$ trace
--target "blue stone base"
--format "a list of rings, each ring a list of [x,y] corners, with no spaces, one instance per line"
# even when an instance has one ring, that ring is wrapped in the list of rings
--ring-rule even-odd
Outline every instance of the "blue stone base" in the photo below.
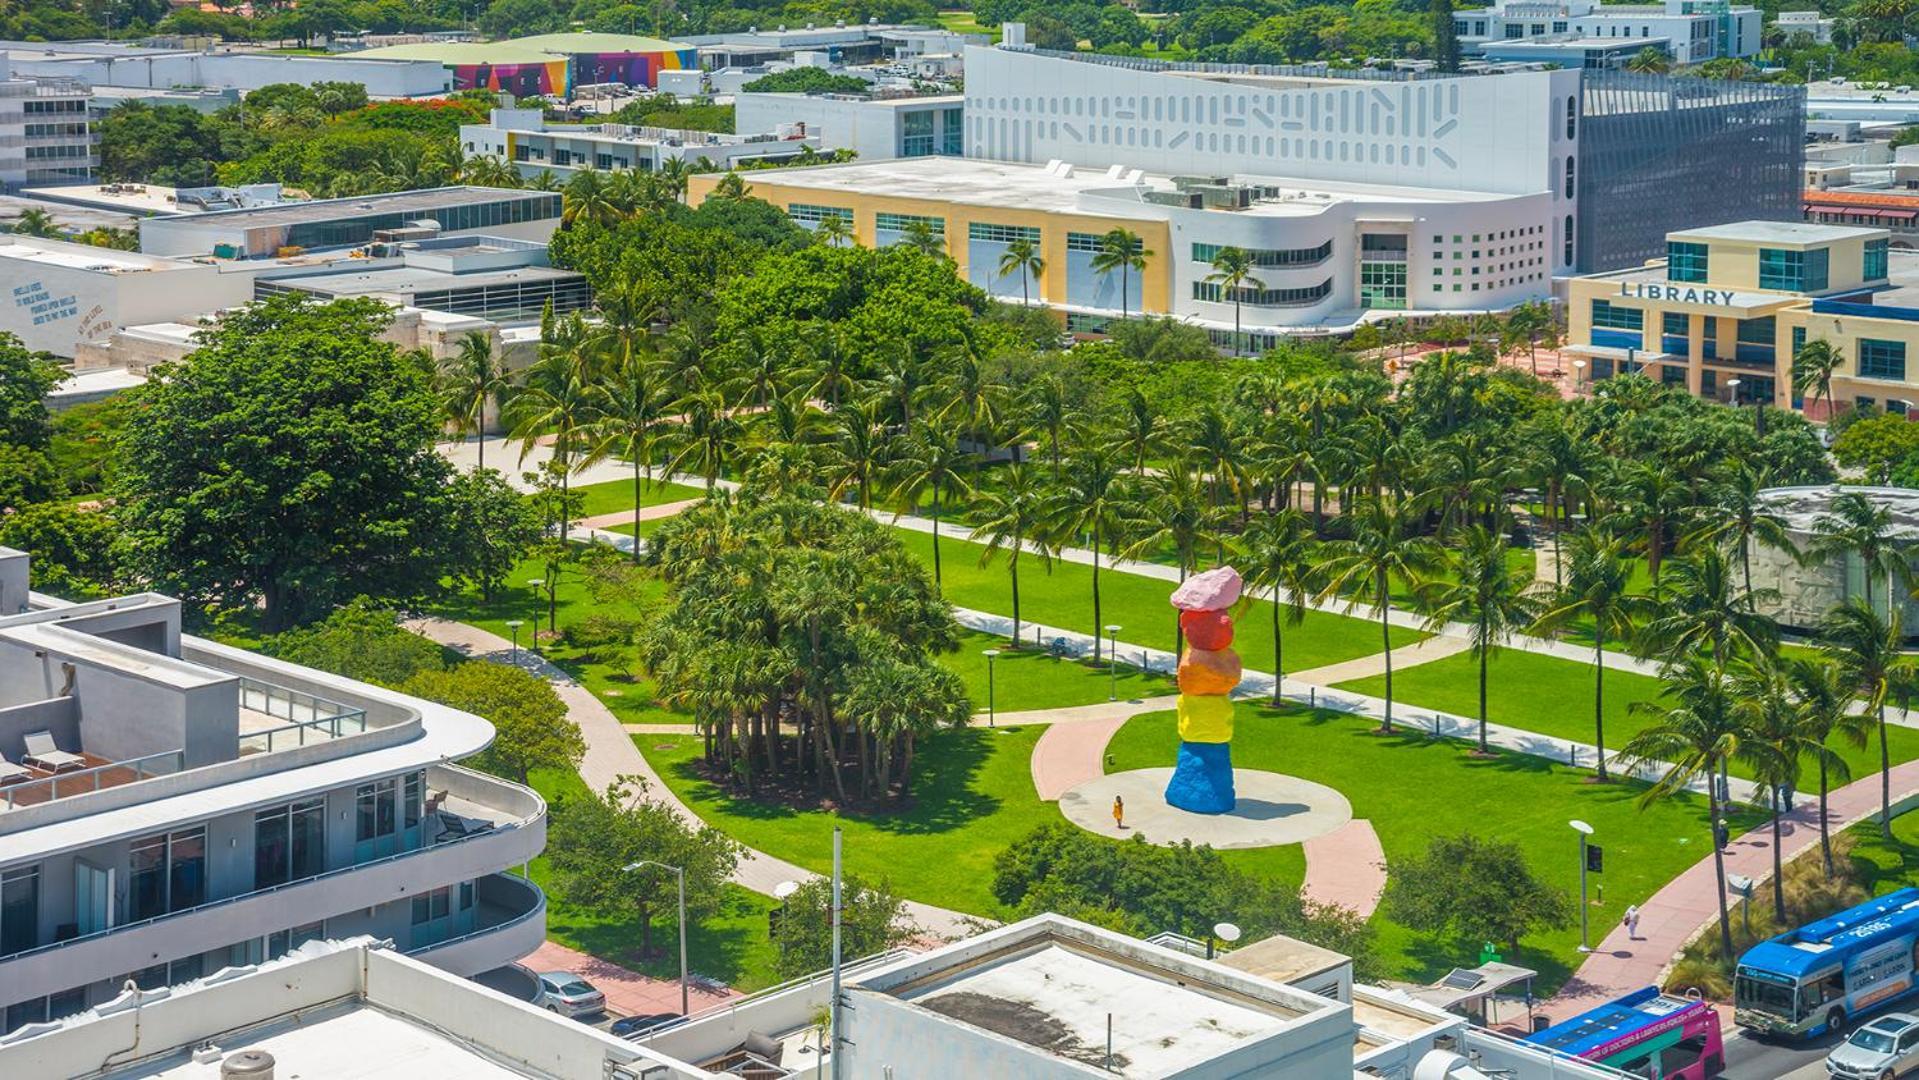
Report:
[[[1179,747],[1175,769],[1165,793],[1167,804],[1190,812],[1208,814],[1228,813],[1235,808],[1236,801],[1229,743],[1204,743],[1182,742]]]

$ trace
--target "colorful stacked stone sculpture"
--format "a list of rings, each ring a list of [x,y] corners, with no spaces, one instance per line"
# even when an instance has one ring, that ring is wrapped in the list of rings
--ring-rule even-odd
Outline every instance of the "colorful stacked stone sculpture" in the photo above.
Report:
[[[1233,703],[1228,695],[1242,678],[1241,660],[1232,649],[1233,623],[1229,609],[1241,597],[1241,576],[1230,567],[1220,567],[1188,579],[1172,594],[1171,603],[1179,611],[1186,647],[1178,666],[1177,720],[1181,740],[1174,772],[1164,795],[1170,805],[1196,813],[1228,813],[1235,808],[1234,779],[1229,747],[1233,732]]]

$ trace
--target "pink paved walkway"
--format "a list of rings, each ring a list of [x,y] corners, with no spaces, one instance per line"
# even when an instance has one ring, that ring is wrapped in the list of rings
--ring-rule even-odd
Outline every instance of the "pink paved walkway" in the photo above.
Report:
[[[610,1012],[625,1016],[681,1012],[681,998],[678,980],[654,978],[548,940],[519,963],[537,973],[551,971],[571,971],[581,976],[605,994]],[[689,1007],[694,1012],[743,995],[726,987],[707,988],[696,975],[690,982]]]
[[[571,524],[578,528],[608,528],[621,525],[631,525],[634,517],[632,509],[575,519]],[[643,506],[640,512],[640,521],[645,522],[673,516],[691,506],[697,505],[703,499],[688,499],[679,501]]]
[[[1544,1005],[1559,1020],[1654,982],[1695,931],[1717,919],[1717,882],[1709,848],[1705,856],[1640,905],[1639,940],[1629,940],[1623,926],[1595,926],[1592,932],[1606,935],[1557,996]],[[1876,818],[1881,807],[1879,774],[1875,772],[1835,792],[1829,797],[1829,828],[1832,833],[1861,820]],[[1771,827],[1760,827],[1734,840],[1726,850],[1725,871],[1761,880],[1771,879]],[[1818,845],[1817,802],[1802,792],[1797,795],[1798,809],[1782,818],[1781,845],[1784,859]],[[1890,782],[1895,807],[1903,796],[1919,791],[1919,760],[1893,767]],[[1755,902],[1763,902],[1763,887],[1755,893]]]
[[[1104,751],[1112,736],[1135,714],[1174,708],[1177,698],[1170,695],[1135,701],[1125,701],[1067,708],[999,714],[999,723],[1046,723],[1051,724],[1036,742],[1029,765],[1039,799],[1056,802],[1065,791],[1104,774]]]
[[[1306,840],[1303,845],[1306,864],[1301,892],[1304,897],[1317,903],[1339,905],[1368,918],[1376,910],[1387,882],[1385,855],[1377,834],[1368,820],[1354,819],[1330,833]]]

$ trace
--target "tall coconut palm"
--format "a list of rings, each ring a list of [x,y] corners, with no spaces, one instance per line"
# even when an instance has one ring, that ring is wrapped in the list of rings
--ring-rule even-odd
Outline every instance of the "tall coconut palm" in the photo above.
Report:
[[[1724,669],[1703,654],[1697,654],[1666,671],[1659,701],[1634,701],[1631,710],[1647,717],[1648,723],[1625,744],[1621,756],[1630,768],[1648,763],[1664,767],[1660,777],[1636,799],[1641,807],[1683,794],[1700,776],[1705,778],[1717,889],[1721,956],[1735,956],[1726,899],[1726,878],[1723,850],[1718,841],[1722,810],[1718,785],[1712,780],[1739,751],[1746,730],[1734,702]]]
[[[1766,588],[1749,592],[1738,585],[1731,566],[1721,548],[1700,547],[1691,554],[1671,561],[1670,585],[1653,618],[1644,627],[1643,636],[1650,649],[1678,659],[1701,651],[1723,667],[1736,656],[1751,657],[1770,652],[1779,635],[1776,621],[1755,611],[1759,604],[1777,600],[1777,592]]]
[[[1854,684],[1843,667],[1826,659],[1797,658],[1784,661],[1800,725],[1805,729],[1807,737],[1816,740],[1825,752],[1812,756],[1818,766],[1818,799],[1822,862],[1827,878],[1834,872],[1827,808],[1830,784],[1850,781],[1850,767],[1841,755],[1831,752],[1828,744],[1836,736],[1859,750],[1868,746],[1872,717],[1852,711]]]
[[[1116,227],[1101,236],[1098,249],[1090,262],[1090,269],[1096,274],[1109,275],[1117,270],[1121,277],[1120,295],[1122,320],[1129,317],[1130,276],[1135,273],[1143,274],[1148,260],[1153,253],[1145,248],[1141,239],[1136,233],[1122,227]]]
[[[1181,462],[1148,477],[1138,485],[1137,497],[1127,512],[1125,529],[1132,542],[1120,553],[1123,558],[1142,558],[1169,547],[1175,556],[1180,581],[1198,567],[1200,550],[1209,547],[1224,552],[1220,515],[1193,470]],[[1183,630],[1174,610],[1175,656],[1183,653]]]
[[[997,273],[1002,278],[1016,273],[1020,275],[1022,305],[1029,303],[1029,279],[1042,277],[1047,265],[1034,241],[1021,237],[1008,243],[998,262]]]
[[[1530,426],[1525,435],[1526,470],[1544,496],[1544,511],[1553,539],[1555,588],[1563,584],[1564,566],[1562,539],[1570,521],[1570,505],[1588,488],[1596,460],[1596,451],[1589,439],[1576,428],[1572,418],[1556,409],[1542,416],[1538,424]]]
[[[1303,623],[1319,574],[1317,546],[1309,519],[1298,510],[1288,508],[1256,517],[1242,537],[1241,546],[1249,591],[1265,590],[1269,593],[1274,666],[1273,706],[1279,706],[1283,699],[1284,657],[1282,623],[1297,627]]]
[[[873,487],[885,466],[886,442],[884,428],[873,404],[861,404],[848,407],[832,414],[833,429],[828,470],[830,477],[829,498],[841,499],[851,490],[861,511],[869,509]]]
[[[1080,448],[1069,458],[1060,479],[1047,501],[1047,529],[1058,545],[1083,542],[1093,554],[1091,584],[1094,661],[1101,659],[1103,621],[1100,584],[1101,555],[1110,554],[1122,529],[1128,496],[1117,454],[1089,445]]]
[[[703,477],[709,496],[716,489],[718,478],[725,470],[744,433],[743,425],[721,392],[712,388],[703,388],[681,397],[669,407],[680,416],[666,443],[671,454],[666,466],[666,473],[694,472]]]
[[[1814,520],[1814,536],[1807,548],[1807,556],[1816,559],[1844,559],[1849,556],[1857,557],[1862,567],[1861,580],[1864,602],[1869,609],[1875,607],[1874,579],[1885,578],[1888,589],[1888,611],[1894,606],[1891,601],[1899,589],[1911,591],[1913,574],[1904,552],[1895,542],[1891,511],[1865,494],[1855,491],[1844,491],[1832,499],[1826,512]]]
[[[947,499],[968,499],[974,493],[965,476],[971,455],[961,448],[954,426],[937,419],[922,420],[917,424],[902,456],[895,464],[894,497],[904,513],[915,509],[922,494],[931,494],[928,510],[932,523],[933,566],[936,588],[942,587],[941,521]]]
[[[613,200],[605,174],[595,169],[583,169],[567,182],[563,191],[562,226],[568,228],[584,222],[606,224],[619,220],[623,215]]]
[[[1814,402],[1824,402],[1823,418],[1830,419],[1832,400],[1831,385],[1832,377],[1844,365],[1845,357],[1832,342],[1822,338],[1806,340],[1791,356],[1791,374],[1794,391],[1803,397],[1811,397]]]
[[[1704,521],[1687,540],[1687,544],[1731,544],[1737,553],[1749,603],[1754,599],[1750,558],[1753,546],[1757,544],[1798,557],[1798,550],[1789,533],[1784,518],[1763,501],[1761,494],[1768,485],[1760,472],[1746,462],[1734,462],[1728,474],[1714,487],[1713,506],[1705,512]]]
[[[931,258],[944,259],[948,254],[943,232],[937,231],[925,221],[916,219],[910,222],[902,232],[901,244]]]
[[[1234,350],[1243,353],[1241,311],[1245,291],[1249,288],[1257,290],[1264,284],[1253,274],[1256,266],[1253,256],[1247,250],[1233,246],[1226,246],[1219,249],[1210,265],[1210,271],[1205,279],[1207,283],[1218,286],[1222,295],[1231,299],[1234,311]]]
[[[1855,695],[1871,714],[1877,731],[1881,759],[1882,801],[1881,831],[1890,839],[1891,831],[1890,798],[1890,762],[1885,713],[1886,700],[1899,676],[1898,663],[1903,636],[1897,610],[1884,619],[1869,603],[1856,597],[1845,600],[1822,619],[1818,629],[1822,651],[1837,665]]]
[[[1519,569],[1508,560],[1509,548],[1502,534],[1476,524],[1465,529],[1447,558],[1452,574],[1435,578],[1419,591],[1429,629],[1438,632],[1454,622],[1466,625],[1478,671],[1478,751],[1490,755],[1488,735],[1488,672],[1491,655],[1517,632],[1535,622],[1546,608],[1534,591],[1531,568]]]
[[[1020,644],[1021,622],[1019,567],[1022,558],[1029,556],[1038,560],[1043,568],[1050,569],[1053,551],[1046,543],[1046,496],[1035,477],[1024,464],[1015,462],[1006,468],[994,488],[982,490],[976,499],[974,511],[979,523],[971,532],[971,540],[983,543],[981,566],[1003,551],[1006,555],[1011,586],[1012,640],[1015,647]]]
[[[812,380],[806,391],[808,395],[826,401],[828,410],[837,410],[844,394],[854,385],[850,370],[857,361],[856,346],[847,327],[841,322],[821,320],[806,324],[800,334],[809,361],[808,377]]]
[[[602,345],[577,311],[558,319],[544,318],[539,360],[528,368],[522,384],[507,407],[508,436],[522,444],[522,460],[541,438],[552,438],[552,462],[561,479],[560,531],[563,544],[570,535],[570,479],[590,441],[584,437],[594,419],[596,368]]]
[[[1031,382],[1020,397],[1027,432],[1044,437],[1055,483],[1059,482],[1062,460],[1062,445],[1074,418],[1074,404],[1063,379],[1056,372],[1045,372]]]
[[[1148,457],[1161,448],[1167,433],[1167,421],[1158,406],[1139,388],[1128,386],[1124,392],[1112,424],[1112,445],[1125,451],[1136,476],[1144,476]]]
[[[1643,462],[1616,460],[1604,482],[1605,495],[1614,507],[1604,523],[1619,535],[1638,536],[1647,561],[1654,597],[1662,596],[1662,568],[1676,540],[1689,530],[1696,509],[1693,498],[1676,469],[1666,461]]]
[[[496,403],[511,385],[503,360],[495,353],[490,335],[475,331],[463,336],[456,353],[439,361],[436,382],[442,409],[451,422],[456,434],[463,437],[470,431],[479,435],[477,468],[484,470],[485,427],[487,410]]]
[[[849,217],[838,214],[828,214],[818,222],[814,231],[816,238],[829,247],[839,248],[855,242],[852,224]]]
[[[1654,610],[1650,599],[1630,593],[1630,574],[1621,542],[1600,530],[1589,528],[1574,536],[1564,585],[1557,590],[1550,607],[1535,624],[1534,632],[1552,631],[1581,620],[1589,622],[1593,636],[1594,676],[1593,714],[1598,779],[1603,783],[1609,778],[1605,746],[1604,711],[1605,656],[1608,643],[1629,641],[1637,634],[1640,622]]]
[[[650,351],[640,349],[625,353],[606,376],[591,387],[593,416],[588,425],[589,446],[584,466],[612,458],[625,459],[632,467],[634,560],[640,557],[640,528],[644,509],[643,478],[650,478],[660,428],[667,417],[668,396],[662,366]]]
[[[1738,755],[1751,769],[1755,779],[1770,791],[1773,871],[1772,886],[1775,919],[1779,925],[1786,925],[1781,830],[1785,795],[1798,787],[1803,762],[1813,758],[1823,767],[1839,759],[1804,717],[1795,700],[1789,664],[1764,656],[1736,664],[1730,688],[1745,732]]]
[[[1327,543],[1328,557],[1322,566],[1323,585],[1320,599],[1344,596],[1349,611],[1370,600],[1379,621],[1384,665],[1385,705],[1380,732],[1390,734],[1393,730],[1391,613],[1393,581],[1397,578],[1418,589],[1441,561],[1438,547],[1418,533],[1413,515],[1380,497],[1361,499],[1345,516],[1351,521],[1352,537]]]

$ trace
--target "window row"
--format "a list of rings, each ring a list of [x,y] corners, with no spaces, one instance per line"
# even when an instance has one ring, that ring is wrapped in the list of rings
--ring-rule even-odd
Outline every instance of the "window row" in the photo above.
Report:
[[[876,230],[905,232],[912,228],[922,226],[936,236],[944,237],[946,229],[945,218],[880,212],[875,215]]]
[[[1817,292],[1828,288],[1829,250],[1824,248],[1800,250],[1761,248],[1759,254],[1759,285],[1761,289],[1798,292]]]
[[[854,213],[850,208],[837,207],[813,204],[795,203],[788,205],[787,216],[796,223],[815,225],[830,218],[837,218],[849,226],[853,225]]]
[[[1041,230],[1035,227],[1004,225],[989,223],[974,222],[969,224],[968,234],[969,240],[1009,244],[1022,240],[1032,244],[1038,244],[1041,240]]]
[[[1227,290],[1217,283],[1197,281],[1192,285],[1194,299],[1207,302],[1234,303],[1260,307],[1284,307],[1307,306],[1320,302],[1330,295],[1334,282],[1329,278],[1317,285],[1308,287],[1275,289],[1244,287]]]
[[[1330,257],[1333,245],[1330,239],[1316,247],[1297,249],[1245,249],[1251,257],[1254,265],[1272,268],[1315,265]],[[1197,263],[1212,264],[1226,245],[1194,243],[1191,247],[1192,259]]]

